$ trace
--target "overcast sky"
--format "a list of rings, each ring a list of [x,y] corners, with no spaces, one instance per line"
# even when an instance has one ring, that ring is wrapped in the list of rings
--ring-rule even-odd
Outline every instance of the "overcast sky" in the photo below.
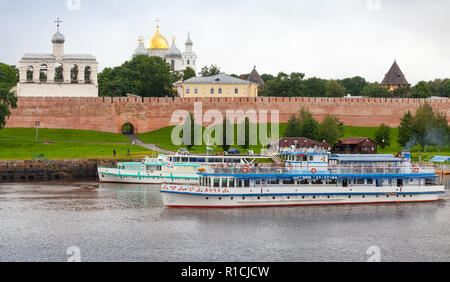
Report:
[[[199,70],[203,65],[217,64],[225,73],[249,73],[255,64],[260,73],[303,72],[308,77],[314,76],[329,79],[336,79],[360,75],[371,81],[381,81],[395,59],[405,74],[410,83],[414,84],[421,80],[450,77],[450,1],[446,0],[293,0],[170,0],[80,0],[81,6],[77,9],[76,0],[70,0],[76,4],[68,5],[67,0],[0,0],[0,62],[15,65],[24,53],[51,53],[51,38],[56,29],[54,21],[59,16],[63,21],[61,31],[66,37],[66,53],[90,53],[97,57],[101,68],[119,65],[130,58],[137,45],[137,39],[140,34],[147,40],[155,33],[156,18],[160,18],[161,32],[169,42],[175,36],[178,48],[183,51],[188,31],[194,43],[194,50],[199,57]]]

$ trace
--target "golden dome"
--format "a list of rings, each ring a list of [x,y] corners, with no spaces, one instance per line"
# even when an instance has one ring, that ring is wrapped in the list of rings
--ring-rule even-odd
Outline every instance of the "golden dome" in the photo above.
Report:
[[[166,39],[160,34],[159,29],[159,25],[155,34],[149,41],[148,48],[149,49],[169,49],[169,45]]]

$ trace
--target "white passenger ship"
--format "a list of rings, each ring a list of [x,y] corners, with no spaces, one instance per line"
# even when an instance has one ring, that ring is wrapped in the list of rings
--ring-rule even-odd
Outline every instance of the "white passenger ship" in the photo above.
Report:
[[[98,174],[100,182],[137,184],[160,184],[164,183],[179,184],[194,184],[198,183],[199,179],[198,171],[201,166],[218,165],[223,164],[250,165],[259,157],[249,156],[217,156],[213,155],[207,156],[184,156],[176,155],[172,156],[160,155],[156,158],[146,158],[140,162],[128,162],[118,163],[116,168],[106,167],[98,167]]]
[[[445,191],[445,187],[438,184],[438,179],[432,167],[419,167],[411,164],[410,154],[403,154],[401,158],[396,158],[392,155],[331,155],[325,152],[310,152],[286,152],[282,153],[284,160],[283,165],[273,166],[220,165],[200,169],[198,183],[194,185],[162,185],[161,191],[165,206],[170,207],[217,207],[221,208],[238,207],[296,206],[305,205],[355,204],[380,203],[423,202],[437,201]]]

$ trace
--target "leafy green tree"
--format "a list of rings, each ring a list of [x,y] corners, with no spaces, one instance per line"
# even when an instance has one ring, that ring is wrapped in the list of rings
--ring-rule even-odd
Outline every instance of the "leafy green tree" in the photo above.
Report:
[[[250,121],[248,117],[246,117],[244,121],[245,129],[245,143],[243,147],[246,149],[248,149],[250,146]]]
[[[10,109],[17,107],[17,98],[11,90],[17,83],[19,78],[17,69],[13,66],[5,65],[7,64],[0,63],[0,129],[4,127],[8,118],[9,118],[11,114]]]
[[[339,140],[341,138],[344,136],[344,124],[337,118],[331,115],[327,115],[319,126],[319,139],[316,141],[324,141],[324,140],[331,145],[335,145]]]
[[[390,127],[383,123],[378,129],[375,134],[375,140],[379,146],[383,149],[390,146],[391,142],[390,138],[391,134],[391,127]]]
[[[190,112],[185,122],[184,129],[185,130],[189,132],[189,135],[187,136],[183,136],[183,144],[190,150],[194,146],[195,142],[195,126],[196,126],[194,118],[192,114]]]
[[[411,91],[411,89],[408,85],[408,87],[400,87],[394,90],[393,96],[399,98],[407,98]]]
[[[199,74],[203,77],[206,77],[216,75],[222,73],[220,69],[217,65],[211,65],[210,67],[206,66],[204,66]]]
[[[18,70],[14,67],[16,66],[11,66],[1,63],[0,64],[0,87],[5,88],[11,88],[17,84],[19,79]]]
[[[447,80],[444,80],[441,86],[441,95],[439,96],[445,97],[449,97],[450,99],[450,79],[445,79]]]
[[[343,80],[339,82],[343,85],[342,86],[346,88],[348,94],[350,94],[353,96],[360,96],[363,89],[368,85],[367,81],[363,78],[359,76],[355,76],[355,77],[343,79]]]
[[[326,95],[327,85],[327,81],[319,78],[314,77],[306,80],[305,81],[305,90],[307,94],[308,97],[325,97]]]
[[[434,96],[438,97],[442,96],[442,85],[444,81],[441,79],[436,79],[432,81],[430,81],[427,83],[430,90],[431,90],[432,96]]]
[[[311,112],[304,107],[299,111],[298,115],[293,115],[290,119],[284,135],[286,137],[302,137],[317,141],[319,137],[319,124],[314,118]]]
[[[261,77],[266,84],[267,82],[272,80],[276,78],[272,75],[270,74],[262,74]]]
[[[408,143],[409,143],[411,139],[413,134],[414,118],[411,112],[407,111],[404,116],[401,120],[401,124],[398,128],[398,142],[402,147],[406,147]]]
[[[420,82],[412,88],[411,93],[411,97],[414,98],[427,98],[431,97],[433,93],[432,92],[429,86],[426,82],[422,81]]]
[[[143,97],[161,97],[174,96],[173,83],[180,78],[180,73],[172,72],[169,65],[162,59],[158,57],[136,56],[130,61],[125,62],[122,66],[111,68],[106,68],[103,72],[99,74],[99,96],[119,97],[128,94],[134,94]]]
[[[319,123],[313,117],[312,113],[305,108],[302,108],[300,111],[301,133],[301,137],[309,138],[309,139],[317,141],[319,137]]]
[[[260,94],[261,96],[276,97],[303,97],[307,96],[304,80],[305,75],[302,73],[298,73],[294,72],[289,75],[281,71],[276,78],[267,82],[261,89]]]
[[[222,148],[224,151],[228,151],[230,148],[231,144],[233,144],[234,140],[231,139],[231,132],[228,131],[232,129],[234,130],[234,127],[232,127],[228,119],[226,118],[225,118],[222,125],[223,126],[222,131],[222,145],[221,143]]]
[[[294,116],[291,116],[288,122],[288,124],[284,133],[284,136],[287,137],[301,137],[301,124],[299,119],[297,115],[292,115]]]
[[[326,96],[329,97],[344,97],[346,94],[346,89],[338,82],[334,80],[329,80],[326,85]]]
[[[449,145],[449,139],[450,131],[447,118],[444,113],[435,113],[432,107],[427,102],[418,108],[414,118],[413,133],[416,143],[420,145],[425,150],[427,145],[442,146]]]
[[[380,86],[380,84],[376,83],[372,83],[365,87],[361,92],[362,96],[373,98],[388,98],[390,94],[386,88]]]
[[[187,67],[184,72],[183,77],[184,80],[187,80],[191,78],[196,77],[196,73],[195,73],[194,69],[190,68],[192,67]]]

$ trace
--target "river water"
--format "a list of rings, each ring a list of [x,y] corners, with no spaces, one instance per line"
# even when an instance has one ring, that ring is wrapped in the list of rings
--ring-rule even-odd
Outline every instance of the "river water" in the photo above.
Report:
[[[70,260],[93,261],[150,261],[163,262],[196,261],[230,261],[235,262],[258,261],[270,262],[305,261],[366,261],[374,254],[382,261],[450,261],[450,200],[450,194],[445,194],[444,199],[436,203],[296,207],[280,208],[224,209],[164,209],[158,186],[109,184],[100,184],[96,182],[51,182],[38,184],[28,183],[0,184],[0,261],[66,261]],[[446,178],[446,185],[450,188],[450,178]]]

